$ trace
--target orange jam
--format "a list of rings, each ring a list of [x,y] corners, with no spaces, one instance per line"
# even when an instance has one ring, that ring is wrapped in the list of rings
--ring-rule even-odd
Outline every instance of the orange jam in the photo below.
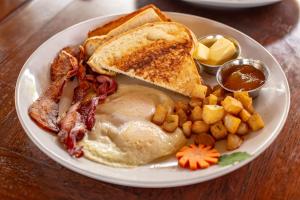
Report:
[[[237,91],[237,90],[246,91],[252,90],[259,87],[264,84],[265,80],[265,77],[263,72],[250,65],[240,65],[228,69],[223,71],[222,75],[223,80],[223,84],[226,88]]]

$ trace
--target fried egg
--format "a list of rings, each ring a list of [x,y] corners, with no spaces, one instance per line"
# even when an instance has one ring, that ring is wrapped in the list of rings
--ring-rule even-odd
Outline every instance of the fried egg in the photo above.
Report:
[[[170,112],[174,106],[173,100],[167,95],[159,90],[153,88],[137,85],[126,85],[124,84],[119,86],[118,91],[107,99],[104,103],[97,106],[96,117],[96,122],[93,129],[80,143],[83,148],[85,157],[91,160],[112,166],[123,167],[129,167],[147,164],[154,160],[174,153],[186,143],[186,139],[181,129],[177,128],[174,133],[168,133],[164,131],[158,126],[151,122],[151,118],[155,111],[156,104],[163,104]]]

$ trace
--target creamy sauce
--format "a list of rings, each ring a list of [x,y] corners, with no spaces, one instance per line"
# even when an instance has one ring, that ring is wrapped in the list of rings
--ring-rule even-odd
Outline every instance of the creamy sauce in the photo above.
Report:
[[[173,109],[174,103],[172,99],[161,91],[147,87],[135,85],[123,85],[119,87],[117,92],[108,98],[104,104],[97,105],[96,120],[95,126],[89,135],[86,136],[81,143],[84,151],[84,155],[89,159],[109,165],[126,167],[146,164],[154,160],[167,155],[174,153],[187,142],[182,132],[179,128],[173,133],[166,133],[158,126],[150,122],[151,118],[155,111],[156,104],[164,104],[170,111]]]

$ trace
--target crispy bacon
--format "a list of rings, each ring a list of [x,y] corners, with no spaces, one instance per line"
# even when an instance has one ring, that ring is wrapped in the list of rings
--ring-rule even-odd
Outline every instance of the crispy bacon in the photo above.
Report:
[[[96,77],[96,79],[99,84],[100,85],[96,86],[97,88],[96,92],[100,97],[100,99],[103,98],[105,99],[108,95],[110,95],[115,92],[117,88],[117,84],[115,80],[112,78],[108,76],[104,75],[100,75]]]
[[[41,97],[38,98],[29,108],[28,112],[30,117],[41,127],[47,130],[53,131],[54,132],[58,132],[59,130],[57,123],[58,111],[58,103],[60,99],[66,79],[67,78],[62,78],[62,79],[51,83],[51,84]]]
[[[81,115],[84,123],[85,123],[86,127],[88,130],[92,130],[93,127],[95,123],[95,116],[96,106],[97,106],[99,101],[99,97],[95,97],[85,102],[82,102],[80,107],[78,111]]]
[[[85,124],[84,125],[81,115],[76,111],[80,108],[80,103],[78,102],[70,107],[70,108],[66,115],[61,120],[59,124],[60,128],[58,135],[60,142],[63,143],[69,154],[76,157],[81,157],[83,154],[82,148],[76,145],[77,141],[81,140],[84,136],[87,131]]]
[[[70,155],[77,157],[81,157],[83,154],[82,147],[78,146],[77,142],[81,140],[93,127],[95,123],[95,113],[98,102],[105,100],[107,96],[113,94],[117,88],[117,83],[113,78],[105,75],[99,75],[92,71],[86,64],[84,60],[85,56],[83,46],[73,46],[62,49],[54,60],[50,68],[52,82],[49,88],[45,91],[43,95],[39,98],[30,106],[28,111],[31,118],[41,127],[54,132],[58,132],[58,136]],[[73,100],[72,105],[62,119],[58,123],[58,105],[64,85],[66,81],[76,75],[79,84],[74,90]]]
[[[78,62],[84,59],[84,48],[80,45],[74,45],[76,46],[71,46],[63,48],[62,50],[63,50],[70,54],[76,58],[77,58]]]
[[[94,125],[95,121],[95,113],[99,98],[95,97],[89,101],[82,103],[79,102],[71,106],[68,112],[65,117],[61,119],[60,123],[60,131],[58,134],[59,139],[64,145],[70,155],[77,157],[81,157],[83,154],[82,147],[77,146],[77,142],[81,140],[88,131],[91,130]]]
[[[51,75],[51,80],[54,81],[59,80],[64,77],[68,75],[69,77],[70,78],[77,74],[78,66],[78,62],[76,58],[65,50],[61,50],[58,55],[54,60],[52,64],[51,65],[50,71]]]
[[[72,102],[73,104],[77,102],[82,101],[85,96],[86,96],[88,91],[90,87],[90,85],[88,81],[86,79],[86,68],[82,62],[81,63],[80,61],[78,70],[77,75],[77,77],[79,84],[74,90],[74,93]]]

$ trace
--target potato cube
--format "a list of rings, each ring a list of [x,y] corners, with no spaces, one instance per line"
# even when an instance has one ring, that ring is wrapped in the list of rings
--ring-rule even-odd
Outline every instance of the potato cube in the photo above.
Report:
[[[221,103],[221,104],[224,108],[226,112],[233,114],[235,114],[235,115],[239,113],[243,108],[242,103],[234,98],[230,96],[227,96]]]
[[[232,150],[236,149],[241,146],[241,145],[243,142],[242,137],[241,139],[238,135],[234,134],[229,134],[227,138],[227,150]]]
[[[227,130],[222,121],[220,121],[214,124],[210,127],[210,131],[214,138],[218,140],[225,138],[227,135]]]
[[[212,147],[215,145],[215,141],[213,137],[210,135],[206,133],[201,133],[197,135],[196,135],[194,139],[194,143],[197,145],[201,144],[209,146],[213,146]]]
[[[192,132],[196,134],[203,133],[207,132],[209,129],[209,125],[207,124],[203,121],[195,121],[194,123],[193,121],[192,128]]]
[[[194,121],[201,120],[202,118],[202,110],[200,106],[196,106],[192,111],[190,117],[192,121]]]
[[[256,131],[263,128],[264,126],[264,122],[262,118],[258,113],[254,113],[248,120],[247,122],[250,127],[253,131]]]
[[[213,94],[210,94],[208,97],[208,104],[211,105],[216,105],[218,101],[218,97]]]
[[[158,125],[164,124],[163,123],[165,119],[167,114],[167,109],[162,105],[160,104],[156,106],[156,109],[154,114],[152,118],[152,122]]]
[[[239,135],[247,135],[245,134],[249,133],[249,129],[248,125],[244,122],[241,122],[238,129],[236,133]]]
[[[230,133],[234,134],[236,133],[241,122],[242,121],[238,118],[230,114],[226,114],[224,118],[224,124],[226,128]]]
[[[195,85],[192,91],[191,96],[197,98],[204,99],[206,95],[207,90],[207,86],[203,85],[198,84],[200,85]]]
[[[179,119],[178,115],[174,115],[174,114],[172,115],[167,115],[167,116],[162,126],[163,130],[167,131],[168,132],[174,132],[177,128],[179,124]]]
[[[191,135],[192,131],[192,122],[190,121],[185,121],[187,122],[183,123],[182,128],[184,134],[188,139]]]
[[[189,107],[188,102],[181,101],[177,101],[176,103],[175,101],[175,107],[174,105],[175,112],[176,112],[181,109],[185,112],[187,113],[189,111]]]
[[[241,109],[243,110],[239,113],[239,117],[243,120],[241,121],[247,122],[251,115],[246,109]]]
[[[192,97],[189,103],[190,107],[195,108],[193,107],[200,106],[201,108],[202,104],[202,100],[198,98],[194,98]]]
[[[202,119],[208,124],[213,124],[221,120],[224,116],[225,111],[224,110],[223,106],[215,105],[204,105],[202,115]]]
[[[234,92],[234,98],[240,101],[245,109],[252,114],[253,112],[254,114],[254,109],[252,99],[249,95],[248,92],[242,91],[237,91],[239,92]]]
[[[186,114],[183,110],[184,109],[180,109],[178,110],[177,110],[176,114],[178,115],[179,119],[179,126],[182,127],[183,123],[187,121],[188,118]]]

